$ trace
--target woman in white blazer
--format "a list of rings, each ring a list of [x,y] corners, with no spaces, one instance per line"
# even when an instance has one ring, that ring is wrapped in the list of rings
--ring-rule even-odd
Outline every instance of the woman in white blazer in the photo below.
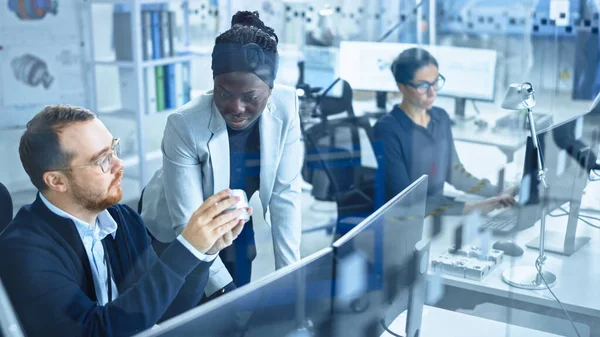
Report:
[[[193,100],[168,117],[162,143],[163,167],[157,171],[147,186],[143,196],[142,216],[152,236],[156,239],[155,248],[160,254],[161,244],[173,241],[182,230],[194,210],[208,197],[225,188],[243,188],[249,197],[258,190],[266,221],[270,223],[274,246],[276,269],[300,260],[301,216],[301,151],[298,101],[294,88],[274,84],[278,63],[277,47],[278,39],[272,28],[265,26],[256,12],[238,12],[232,19],[232,28],[217,37],[212,56],[214,89]],[[232,280],[238,286],[249,282],[251,261],[256,253],[252,225],[250,220],[229,250],[222,251],[212,266],[205,295],[214,297],[233,287]]]

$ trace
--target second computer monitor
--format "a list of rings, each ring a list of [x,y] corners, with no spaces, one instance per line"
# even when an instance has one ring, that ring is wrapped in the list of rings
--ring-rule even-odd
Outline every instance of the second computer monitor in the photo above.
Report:
[[[297,336],[307,334],[325,336],[320,330],[327,329],[331,316],[331,289],[333,270],[333,250],[329,247],[306,257],[297,263],[280,269],[260,280],[242,287],[198,307],[160,324],[160,327],[144,332],[136,337],[181,336],[195,336],[228,337],[243,336],[247,337],[280,336]]]
[[[408,308],[410,290],[415,276],[414,260],[417,242],[422,238],[427,188],[427,176],[423,176],[334,243],[336,271],[334,283],[334,298],[332,336],[378,336],[386,330],[397,317]],[[405,335],[405,331],[394,331],[398,334]]]
[[[580,116],[540,131],[537,136],[542,155],[542,160],[546,169],[545,179],[548,186],[546,189],[539,179],[537,153],[530,136],[527,142],[523,174],[519,202],[521,207],[519,212],[518,227],[522,229],[532,226],[541,218],[543,208],[547,214],[560,208],[566,204],[568,214],[564,217],[566,224],[566,234],[558,233],[548,234],[546,238],[546,250],[556,253],[570,255],[589,240],[589,238],[576,238],[575,234],[582,195],[588,179],[588,163],[591,151],[590,147],[581,142],[584,120],[584,116]],[[538,248],[539,244],[535,240],[527,245],[532,248]]]

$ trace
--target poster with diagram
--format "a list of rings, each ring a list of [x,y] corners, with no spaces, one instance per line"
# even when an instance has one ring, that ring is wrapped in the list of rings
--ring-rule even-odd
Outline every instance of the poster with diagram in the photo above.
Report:
[[[83,10],[85,5],[81,2],[65,0],[0,0],[0,127],[21,127],[46,105],[56,104],[89,105],[89,80],[86,70],[87,52]]]

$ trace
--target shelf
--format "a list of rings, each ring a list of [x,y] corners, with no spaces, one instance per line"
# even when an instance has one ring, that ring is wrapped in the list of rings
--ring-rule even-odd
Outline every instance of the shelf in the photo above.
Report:
[[[135,64],[131,61],[93,61],[93,64],[97,66],[117,66],[123,68],[133,68]]]
[[[179,56],[158,59],[152,60],[146,60],[142,61],[142,67],[146,68],[160,66],[164,65],[184,62],[188,62],[198,55],[204,55],[193,50],[191,54]],[[133,61],[116,61],[103,60],[99,61],[93,61],[93,64],[97,66],[115,66],[123,68],[134,68],[135,64]]]
[[[169,64],[185,62],[191,61],[192,59],[195,55],[192,54],[188,55],[178,56],[172,57],[153,60],[149,60],[143,61],[142,65],[144,68],[153,67]]]

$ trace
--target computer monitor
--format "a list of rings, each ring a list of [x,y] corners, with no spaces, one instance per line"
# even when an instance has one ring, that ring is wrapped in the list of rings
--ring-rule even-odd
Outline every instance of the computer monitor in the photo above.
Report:
[[[299,82],[307,84],[312,88],[318,88],[322,89],[316,94],[320,95],[324,94],[328,97],[341,98],[343,94],[343,82],[339,81],[336,82],[338,70],[337,69],[338,49],[330,47],[306,46],[303,51],[304,58],[299,64],[300,79]]]
[[[25,336],[22,329],[10,300],[2,283],[0,279],[0,337],[23,337]]]
[[[403,43],[389,43],[342,41],[340,45],[339,60],[339,76],[347,81],[354,90],[363,90],[385,92],[397,92],[398,88],[390,69],[393,60],[404,50],[416,47],[429,51],[438,61],[440,73],[447,79],[445,85],[440,91],[438,95],[456,97],[455,116],[464,116],[465,99],[493,101],[495,96],[495,80],[497,55],[495,50],[467,48],[448,46],[407,44]]]
[[[240,336],[289,336],[303,331],[325,336],[319,329],[327,329],[331,316],[333,264],[333,249],[328,247],[313,254],[292,265],[280,269],[258,281],[242,287],[160,324],[160,327],[143,332],[137,337],[172,336],[209,336],[214,337],[225,336],[229,337]]]
[[[569,256],[589,241],[590,237],[575,237],[582,195],[589,176],[588,165],[590,146],[576,146],[581,138],[584,116],[580,116],[560,124],[554,125],[537,133],[539,146],[542,151],[542,160],[547,170],[546,175],[547,188],[543,187],[537,178],[538,172],[538,158],[530,136],[527,141],[523,174],[519,199],[518,230],[533,226],[540,219],[544,206],[547,214],[561,207],[564,203],[569,203],[566,234],[547,232],[545,238],[545,250]],[[527,244],[527,247],[539,249],[539,237]]]
[[[414,273],[422,265],[415,260],[422,261],[428,259],[423,257],[425,250],[421,244],[417,255],[417,244],[422,238],[427,190],[427,176],[423,176],[389,201],[349,232],[333,243],[335,254],[336,273],[334,283],[334,299],[332,327],[332,336],[380,336],[400,314],[409,308],[410,299],[414,300],[411,306],[413,314],[409,313],[411,320],[407,326],[407,335],[413,337],[419,330],[421,314],[417,312],[422,308],[424,294],[416,294],[417,291],[423,291],[424,286],[412,287],[415,280],[423,281],[423,274]],[[410,296],[411,290],[415,290],[415,296]],[[395,333],[405,335],[404,331]]]

